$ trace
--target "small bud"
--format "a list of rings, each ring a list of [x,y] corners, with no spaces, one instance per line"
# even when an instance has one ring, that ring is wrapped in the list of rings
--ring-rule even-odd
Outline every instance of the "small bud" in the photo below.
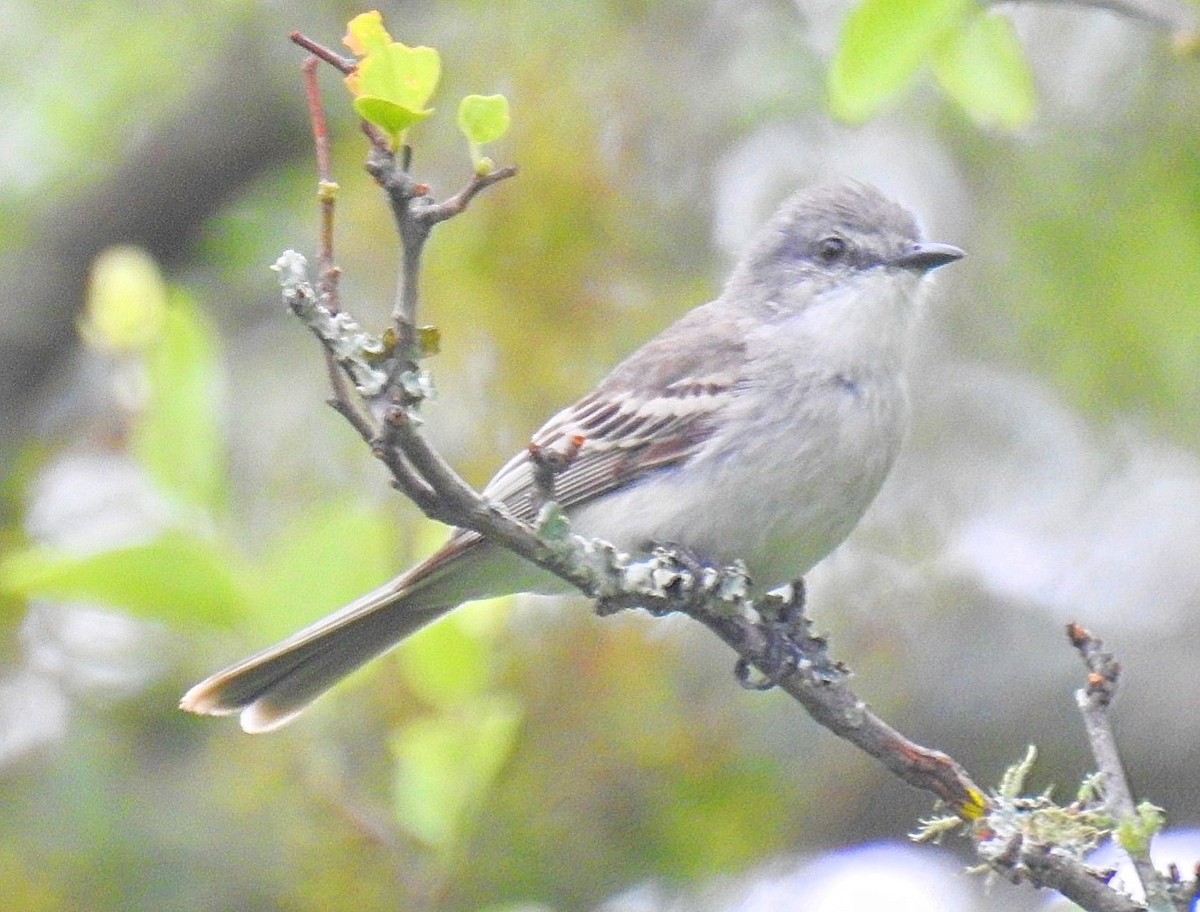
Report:
[[[417,328],[417,341],[421,358],[439,354],[441,347],[441,332],[436,326],[428,325]]]

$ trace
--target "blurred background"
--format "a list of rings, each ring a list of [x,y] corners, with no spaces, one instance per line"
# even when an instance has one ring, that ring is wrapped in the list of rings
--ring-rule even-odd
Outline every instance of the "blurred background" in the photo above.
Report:
[[[68,2],[51,20],[36,2],[6,2],[0,104],[0,876],[7,909],[815,910],[1039,908],[1044,896],[966,876],[952,851],[903,844],[931,802],[813,723],[784,695],[741,691],[727,649],[682,619],[594,618],[585,602],[518,599],[466,608],[355,677],[284,731],[259,737],[175,710],[179,695],[196,680],[324,614],[434,547],[442,535],[388,488],[383,470],[325,402],[327,381],[315,344],[282,307],[270,265],[285,247],[316,254],[315,172],[292,29],[336,46],[357,6],[340,3]],[[937,275],[913,377],[914,427],[895,473],[855,536],[810,577],[810,611],[872,706],[915,740],[950,752],[984,785],[1037,744],[1033,791],[1056,783],[1066,799],[1091,765],[1073,698],[1082,670],[1062,631],[1074,619],[1106,639],[1126,669],[1116,722],[1137,793],[1167,808],[1173,828],[1200,824],[1200,667],[1200,508],[1200,70],[1151,25],[1070,3],[1005,6],[1032,66],[1039,107],[1031,124],[1009,131],[975,124],[924,73],[877,118],[849,127],[829,115],[824,78],[850,4],[836,0],[683,0],[592,2],[442,0],[380,5],[395,39],[439,48],[445,72],[433,106],[450,116],[462,94],[504,92],[513,107],[513,129],[487,153],[522,170],[436,234],[427,255],[424,318],[442,331],[428,431],[467,478],[481,484],[549,413],[590,387],[608,367],[682,312],[714,294],[747,236],[792,188],[845,176],[875,183],[917,212],[930,238],[963,246],[970,257]],[[344,303],[368,326],[387,315],[397,253],[387,210],[360,166],[366,150],[338,77],[322,73],[334,133]],[[413,129],[417,171],[443,196],[469,175],[467,147],[446,115]]]

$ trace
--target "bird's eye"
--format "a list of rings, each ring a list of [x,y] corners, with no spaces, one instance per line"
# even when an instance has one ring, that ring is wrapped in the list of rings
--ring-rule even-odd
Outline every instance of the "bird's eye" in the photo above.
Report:
[[[837,236],[830,236],[822,239],[816,244],[816,256],[819,261],[828,265],[835,263],[845,256],[849,248],[848,242],[844,238]]]

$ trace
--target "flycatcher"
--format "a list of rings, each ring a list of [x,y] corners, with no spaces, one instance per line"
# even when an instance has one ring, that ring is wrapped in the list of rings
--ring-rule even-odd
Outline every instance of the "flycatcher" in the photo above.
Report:
[[[534,444],[552,451],[583,441],[554,483],[554,494],[577,532],[634,552],[658,543],[676,544],[717,567],[744,560],[756,594],[800,577],[845,540],[877,493],[899,450],[907,422],[906,367],[928,272],[964,256],[957,247],[922,241],[912,214],[867,185],[853,184],[803,191],[788,199],[752,241],[717,299],[694,309],[620,364],[585,397],[552,417],[533,437]],[[571,591],[556,577],[470,531],[456,528],[440,551],[390,582],[280,643],[204,680],[184,695],[181,706],[194,713],[239,714],[245,731],[262,732],[283,725],[344,676],[465,601],[527,591],[552,593]],[[536,499],[530,455],[523,450],[500,469],[483,493],[523,520],[533,521]]]

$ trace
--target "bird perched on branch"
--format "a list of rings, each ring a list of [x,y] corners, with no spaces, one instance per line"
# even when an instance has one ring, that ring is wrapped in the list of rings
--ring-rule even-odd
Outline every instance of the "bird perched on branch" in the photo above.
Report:
[[[671,543],[716,566],[743,560],[758,593],[800,577],[845,540],[881,487],[900,447],[907,420],[906,367],[927,273],[964,255],[956,247],[922,241],[912,214],[870,186],[851,184],[803,191],[787,199],[749,245],[717,299],[696,308],[622,362],[587,395],[552,417],[533,437],[533,451],[568,453],[553,480],[554,495],[576,531],[633,552],[657,543]],[[559,578],[471,531],[456,529],[438,552],[385,585],[278,644],[206,679],[183,696],[183,709],[208,714],[240,713],[243,729],[261,733],[284,724],[347,674],[465,601],[525,591],[570,591]],[[533,520],[539,498],[535,460],[524,450],[500,469],[483,493],[525,521]]]

